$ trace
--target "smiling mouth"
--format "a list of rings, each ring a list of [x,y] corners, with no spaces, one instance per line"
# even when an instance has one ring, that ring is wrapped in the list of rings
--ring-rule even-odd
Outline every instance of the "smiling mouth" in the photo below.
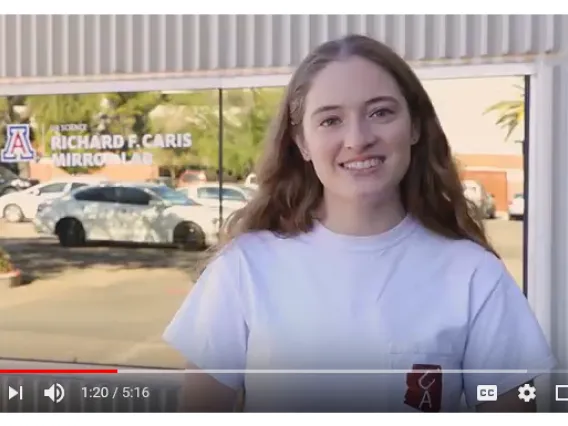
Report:
[[[384,163],[386,156],[378,156],[363,160],[349,161],[338,164],[343,168],[350,170],[365,170],[374,168]]]

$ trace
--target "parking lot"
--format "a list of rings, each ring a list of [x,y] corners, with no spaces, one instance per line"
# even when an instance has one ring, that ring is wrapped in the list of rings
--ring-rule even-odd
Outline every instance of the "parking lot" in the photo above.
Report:
[[[119,245],[91,245],[87,247],[70,249],[60,247],[55,239],[38,237],[30,224],[8,224],[0,221],[0,245],[10,252],[16,265],[24,271],[26,284],[20,288],[0,288],[0,339],[3,343],[0,352],[0,358],[17,358],[74,362],[165,367],[181,367],[183,362],[179,355],[161,343],[161,333],[187,293],[205,257],[203,253],[156,247],[143,247]],[[522,222],[495,220],[487,223],[491,239],[517,281],[522,285]]]
[[[0,351],[0,357],[9,358],[44,359],[73,362],[146,365],[157,366],[181,366],[182,360],[162,343],[160,337],[164,328],[190,288],[192,280],[205,257],[203,253],[156,247],[139,247],[131,245],[95,245],[72,249],[60,247],[56,239],[38,237],[31,225],[0,223],[0,245],[9,251],[16,265],[23,270],[26,285],[12,289],[0,289],[0,339],[5,343]]]

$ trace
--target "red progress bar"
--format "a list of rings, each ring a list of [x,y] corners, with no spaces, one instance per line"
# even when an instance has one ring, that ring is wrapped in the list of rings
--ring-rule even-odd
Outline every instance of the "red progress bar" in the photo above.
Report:
[[[115,369],[0,369],[0,374],[117,374],[119,370]]]

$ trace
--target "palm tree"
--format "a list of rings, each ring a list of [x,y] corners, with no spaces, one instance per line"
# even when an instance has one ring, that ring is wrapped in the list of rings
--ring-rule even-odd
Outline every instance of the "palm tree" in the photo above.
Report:
[[[498,118],[495,124],[508,131],[505,140],[508,140],[515,129],[520,125],[524,125],[525,115],[525,92],[524,87],[518,85],[513,86],[519,91],[519,97],[515,100],[507,100],[498,102],[485,109],[484,114],[495,112],[498,114]]]

